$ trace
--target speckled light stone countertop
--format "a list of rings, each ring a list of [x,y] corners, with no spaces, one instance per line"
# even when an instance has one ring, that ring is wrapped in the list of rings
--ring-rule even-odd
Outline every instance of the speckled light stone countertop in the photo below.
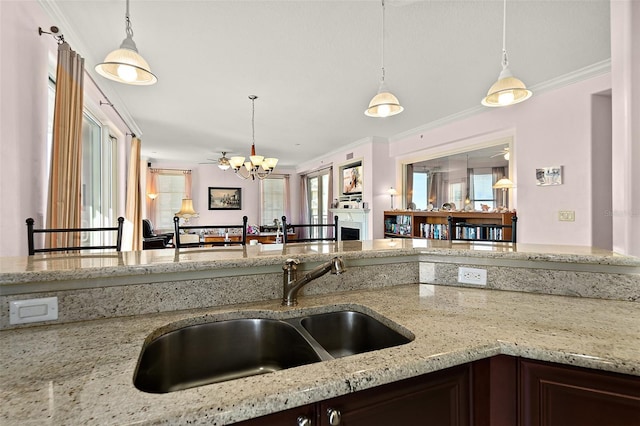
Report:
[[[221,425],[341,395],[501,353],[636,375],[640,375],[640,307],[637,303],[453,287],[409,284],[390,288],[302,297],[296,309],[280,307],[276,300],[216,308],[90,321],[0,332],[0,424],[75,424],[82,425],[171,424],[204,423]],[[413,334],[416,338],[406,345],[303,366],[262,375],[165,394],[149,394],[137,390],[131,382],[144,339],[154,330],[174,322],[189,323],[238,317],[295,317],[302,313],[330,311],[349,308],[382,316],[396,324],[400,331]]]
[[[327,259],[328,255],[340,254],[349,259],[397,256],[423,254],[472,257],[477,258],[544,261],[622,266],[640,267],[640,258],[620,255],[612,252],[587,247],[498,243],[475,243],[419,239],[395,239],[360,241],[348,241],[336,243],[319,243],[268,244],[253,246],[245,246],[171,250],[173,249],[139,251],[108,254],[53,254],[17,257],[0,257],[0,295],[4,294],[3,288],[22,283],[88,279],[110,277],[187,272],[219,268],[251,268],[260,266],[281,264],[287,257],[295,256],[307,262]]]

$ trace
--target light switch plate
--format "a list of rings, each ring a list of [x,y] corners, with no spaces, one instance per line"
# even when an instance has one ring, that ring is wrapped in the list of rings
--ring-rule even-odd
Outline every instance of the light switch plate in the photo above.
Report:
[[[30,299],[24,300],[10,301],[10,324],[20,324],[44,321],[57,320],[58,318],[58,297],[49,297],[47,298]]]
[[[571,221],[571,222],[575,221],[575,211],[559,211],[559,221]]]

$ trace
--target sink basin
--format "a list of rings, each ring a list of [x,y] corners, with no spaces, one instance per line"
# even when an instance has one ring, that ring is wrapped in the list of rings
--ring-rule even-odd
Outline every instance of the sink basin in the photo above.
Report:
[[[265,373],[320,361],[320,357],[300,333],[291,325],[281,321],[269,319],[236,319],[189,326],[167,333],[154,340],[143,349],[134,377],[134,385],[142,391],[154,393],[165,393],[223,381]]]
[[[411,340],[370,316],[354,311],[339,311],[335,312],[314,315],[302,318],[300,322],[303,328],[334,358],[338,358],[360,353],[377,350],[409,343]]]
[[[390,347],[407,343],[411,340],[372,317],[355,311],[346,310],[305,316],[286,320],[251,318],[236,319],[185,326],[154,339],[143,348],[134,376],[134,385],[140,390],[151,393],[166,393],[198,386],[266,373],[307,364]]]

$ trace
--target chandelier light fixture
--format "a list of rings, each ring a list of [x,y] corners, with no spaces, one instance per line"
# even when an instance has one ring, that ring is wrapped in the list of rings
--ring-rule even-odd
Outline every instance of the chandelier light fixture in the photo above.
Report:
[[[390,93],[386,87],[385,82],[384,51],[385,18],[385,5],[384,0],[382,0],[382,35],[381,39],[382,50],[381,48],[382,56],[382,70],[381,79],[377,94],[373,97],[364,113],[369,117],[382,118],[392,116],[401,113],[404,109],[399,103],[397,97]]]
[[[113,51],[107,55],[103,63],[98,64],[95,69],[98,73],[104,77],[121,83],[133,85],[151,85],[157,82],[157,77],[151,71],[149,65],[145,60],[138,52],[135,42],[133,40],[133,32],[129,15],[129,0],[126,0],[126,9],[125,22],[126,37],[118,49]]]
[[[486,97],[481,101],[482,105],[493,107],[500,107],[507,106],[522,102],[528,99],[532,96],[532,92],[526,88],[525,84],[520,80],[513,76],[508,66],[508,62],[506,48],[506,0],[504,0],[503,13],[503,38],[502,61],[502,70],[499,75],[498,79],[491,87],[488,92]]]
[[[229,162],[235,173],[239,177],[246,180],[247,179],[255,180],[256,178],[260,180],[264,179],[273,172],[278,161],[278,158],[265,158],[259,155],[256,155],[255,146],[255,101],[258,97],[255,95],[249,95],[249,98],[252,102],[252,137],[251,154],[249,158],[250,161],[245,162],[245,157],[239,156],[235,156],[230,158]]]

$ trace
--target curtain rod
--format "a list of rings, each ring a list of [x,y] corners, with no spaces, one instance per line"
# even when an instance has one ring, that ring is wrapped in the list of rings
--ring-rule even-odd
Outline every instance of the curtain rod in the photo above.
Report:
[[[129,131],[129,133],[132,137],[136,136],[133,130],[129,124],[122,116],[120,113],[111,102],[97,83],[90,73],[85,69],[84,72],[86,76],[88,76],[100,93],[104,98],[106,102],[99,101],[99,106],[106,105],[111,106],[113,110],[116,114],[122,121]]]
[[[114,111],[124,124],[129,131],[127,134],[131,135],[132,137],[136,136],[131,127],[114,106],[97,83],[85,67],[84,73],[93,83],[103,97],[107,102],[98,101],[100,106],[105,105],[111,106]],[[59,45],[65,42],[63,34],[58,35],[60,29],[56,26],[50,26],[50,32],[44,31],[42,27],[38,27],[38,32],[41,37],[43,33],[44,34],[49,34],[56,40]]]
[[[192,172],[192,170],[188,169],[177,169],[157,168],[149,168],[151,172],[168,171],[173,171],[182,172],[186,174],[191,174]]]

